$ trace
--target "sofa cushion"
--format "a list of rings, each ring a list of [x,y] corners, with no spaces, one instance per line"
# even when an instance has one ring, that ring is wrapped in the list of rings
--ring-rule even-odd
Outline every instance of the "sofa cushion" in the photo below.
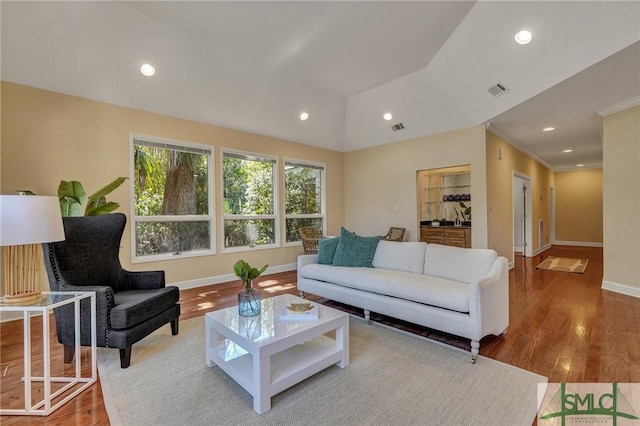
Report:
[[[379,268],[423,274],[424,269],[425,252],[427,244],[423,242],[401,242],[379,241],[372,263],[375,268]]]
[[[365,237],[357,235],[348,231],[343,227],[341,230],[340,240],[337,246],[332,265],[336,266],[357,267],[373,267],[372,263],[376,248],[381,236]]]
[[[404,299],[465,313],[469,311],[469,294],[470,288],[468,284],[442,278],[392,270],[375,268],[366,268],[342,267],[314,264],[307,264],[301,270],[302,278],[313,279],[356,289]]]
[[[471,283],[488,274],[490,269],[497,257],[497,253],[493,250],[489,249],[478,249],[462,248],[433,244],[427,244],[424,268],[424,275],[431,275],[444,278],[467,283]]]
[[[327,264],[332,265],[333,261],[338,244],[340,240],[340,237],[334,237],[332,238],[323,238],[318,241],[319,248],[318,249],[318,264]]]

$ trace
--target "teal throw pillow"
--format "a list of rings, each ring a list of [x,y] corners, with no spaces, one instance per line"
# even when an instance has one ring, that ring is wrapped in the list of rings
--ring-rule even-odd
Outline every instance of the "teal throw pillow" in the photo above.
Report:
[[[337,246],[332,265],[335,266],[360,267],[373,267],[372,263],[378,243],[381,237],[379,236],[363,237],[350,232],[342,227],[341,232],[340,240]]]
[[[333,238],[324,238],[319,240],[318,245],[319,245],[318,252],[318,264],[323,264],[332,265],[336,250],[340,240],[340,237],[335,237]]]

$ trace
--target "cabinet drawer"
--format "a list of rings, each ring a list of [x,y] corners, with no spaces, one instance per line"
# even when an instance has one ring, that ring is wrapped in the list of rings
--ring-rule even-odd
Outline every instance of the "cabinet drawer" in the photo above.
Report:
[[[441,236],[428,236],[425,240],[424,242],[434,244],[444,244],[444,238]]]
[[[444,237],[444,230],[442,229],[432,229],[429,228],[421,230],[424,231],[424,235],[427,237],[440,237],[440,238]]]
[[[467,248],[471,246],[470,229],[466,228],[455,229],[449,228],[444,228],[420,227],[420,240],[427,243],[438,244]]]
[[[466,238],[465,231],[464,229],[448,229],[444,230],[444,236],[445,238],[449,238],[456,239],[456,238],[465,240],[464,239]]]
[[[446,240],[446,245],[451,246],[466,248],[467,247],[465,239],[449,238],[447,239]]]

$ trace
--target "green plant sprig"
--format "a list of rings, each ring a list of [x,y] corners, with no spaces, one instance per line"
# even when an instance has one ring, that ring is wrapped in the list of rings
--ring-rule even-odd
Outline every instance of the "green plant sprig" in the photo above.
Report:
[[[268,267],[267,263],[260,269],[255,268],[243,260],[238,260],[233,267],[235,273],[242,281],[245,288],[247,289],[251,288],[251,281],[260,276]]]

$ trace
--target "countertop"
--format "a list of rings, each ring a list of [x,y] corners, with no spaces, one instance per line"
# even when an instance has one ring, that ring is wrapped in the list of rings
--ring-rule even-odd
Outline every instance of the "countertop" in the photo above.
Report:
[[[420,228],[439,228],[456,229],[460,228],[465,229],[469,229],[472,227],[472,223],[470,221],[462,222],[463,226],[455,226],[453,221],[441,221],[439,226],[431,226],[432,221],[420,221]]]
[[[437,226],[425,225],[420,225],[420,228],[424,228],[443,229],[471,229],[471,226],[466,225],[464,226],[444,225]]]

